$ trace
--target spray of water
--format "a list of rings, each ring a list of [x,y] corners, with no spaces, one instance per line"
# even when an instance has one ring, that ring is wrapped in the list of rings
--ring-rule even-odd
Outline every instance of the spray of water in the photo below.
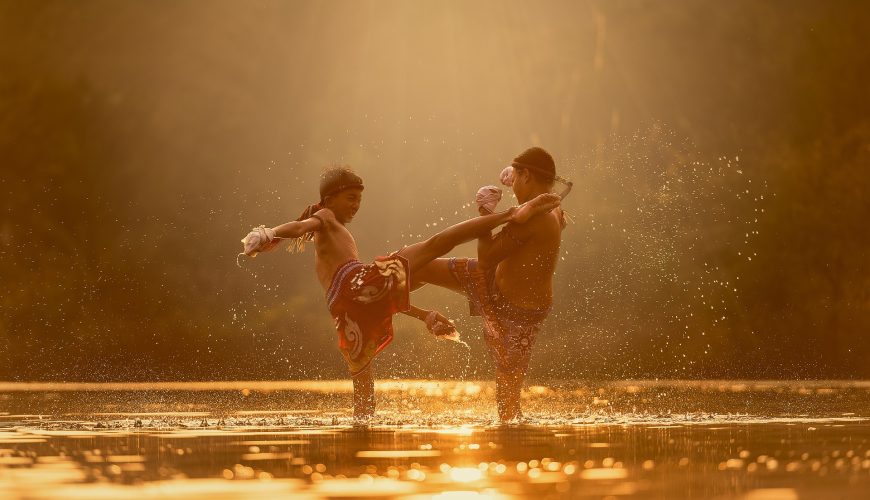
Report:
[[[710,355],[732,347],[742,328],[739,299],[741,274],[751,269],[758,219],[762,214],[766,186],[744,175],[738,154],[705,160],[689,143],[660,125],[629,137],[614,137],[585,154],[578,155],[567,162],[568,175],[575,179],[575,198],[567,205],[577,222],[565,235],[557,277],[557,296],[546,351],[564,354],[558,362],[578,366],[578,359],[593,359],[592,370],[577,375],[615,377],[644,376],[664,369],[676,377],[718,374]],[[581,341],[568,343],[564,337],[577,335]],[[647,357],[636,356],[638,352],[653,354]]]

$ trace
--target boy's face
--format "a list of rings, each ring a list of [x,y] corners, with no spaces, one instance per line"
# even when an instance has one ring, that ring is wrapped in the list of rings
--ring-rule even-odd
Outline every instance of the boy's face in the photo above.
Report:
[[[515,168],[515,171],[513,183],[511,187],[515,195],[519,199],[524,199],[530,188],[531,175],[528,169],[518,168],[520,169]]]
[[[330,196],[326,201],[325,206],[333,211],[337,220],[343,224],[351,222],[354,216],[360,207],[362,196],[362,189],[356,188],[350,188],[342,191],[333,196]]]

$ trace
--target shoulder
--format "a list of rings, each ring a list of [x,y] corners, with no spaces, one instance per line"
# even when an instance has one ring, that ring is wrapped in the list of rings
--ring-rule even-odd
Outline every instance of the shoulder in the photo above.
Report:
[[[539,236],[552,233],[558,233],[561,231],[560,218],[560,213],[558,208],[551,212],[533,217],[523,224],[509,223],[506,227],[515,232],[531,236]]]
[[[335,215],[329,208],[323,208],[318,211],[311,216],[317,218],[325,224],[331,223],[336,221]]]
[[[317,212],[310,214],[306,222],[314,224],[314,221],[318,221],[317,226],[312,226],[311,231],[316,232],[330,232],[335,227],[336,221],[335,214],[330,210],[325,208],[317,211]]]

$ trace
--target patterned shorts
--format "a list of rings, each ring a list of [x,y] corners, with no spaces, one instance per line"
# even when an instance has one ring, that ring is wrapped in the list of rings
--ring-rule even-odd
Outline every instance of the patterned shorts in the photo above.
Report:
[[[479,268],[477,259],[463,258],[451,258],[448,267],[468,298],[471,315],[483,317],[484,322],[485,338],[488,349],[499,370],[506,372],[526,371],[528,365],[532,348],[541,325],[548,315],[550,308],[536,309],[523,309],[512,304],[501,294],[496,285],[494,270],[484,271]]]
[[[338,343],[352,376],[364,371],[377,354],[381,352],[393,339],[392,315],[409,309],[409,289],[408,285],[409,267],[407,260],[397,254],[386,257],[380,257],[371,264],[365,265],[355,260],[347,262],[336,271],[327,294],[327,304],[334,319],[338,336]]]

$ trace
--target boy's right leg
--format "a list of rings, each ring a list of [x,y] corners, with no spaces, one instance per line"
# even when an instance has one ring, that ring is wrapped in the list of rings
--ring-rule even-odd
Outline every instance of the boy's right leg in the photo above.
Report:
[[[449,268],[449,258],[437,258],[415,271],[412,275],[412,283],[411,287],[412,291],[417,289],[426,284],[430,284],[451,290],[458,293],[462,293],[461,286]]]

